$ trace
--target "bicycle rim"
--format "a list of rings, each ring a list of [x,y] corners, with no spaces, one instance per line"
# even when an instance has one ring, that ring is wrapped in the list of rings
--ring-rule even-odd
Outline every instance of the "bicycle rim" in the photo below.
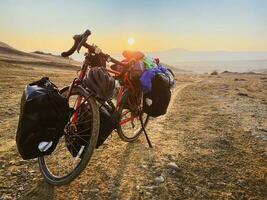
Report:
[[[124,124],[119,125],[117,129],[119,136],[123,141],[128,142],[132,142],[138,139],[138,138],[141,134],[143,131],[140,120],[138,116],[135,116],[133,122],[129,121]],[[122,96],[120,103],[119,110],[120,117],[120,121],[122,121],[126,119],[128,119],[133,115],[132,111],[129,108],[128,109],[126,104],[129,97],[129,92],[127,89]],[[143,121],[144,123],[145,128],[146,127],[149,121],[149,117],[147,114],[143,113],[142,114]]]
[[[83,170],[87,165],[93,153],[97,141],[99,129],[99,114],[98,107],[94,98],[90,98],[76,111],[79,112],[79,117],[77,122],[75,125],[68,123],[65,128],[64,134],[61,138],[55,150],[51,155],[47,156],[39,157],[38,161],[41,173],[45,179],[47,181],[51,184],[56,185],[61,185],[66,184],[70,182],[76,178]],[[73,102],[75,105],[75,96],[79,95],[83,97],[83,101],[86,97],[81,95],[74,87],[73,93],[70,96],[70,107]],[[68,91],[67,89],[61,94],[65,95]]]

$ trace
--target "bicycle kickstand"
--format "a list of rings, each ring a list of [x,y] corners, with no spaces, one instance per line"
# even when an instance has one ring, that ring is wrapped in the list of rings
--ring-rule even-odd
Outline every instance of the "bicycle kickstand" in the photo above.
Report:
[[[145,125],[144,127],[142,116],[140,115],[139,117],[141,124],[143,132],[144,132],[145,136],[150,148],[153,148],[152,144],[149,138],[145,129]]]

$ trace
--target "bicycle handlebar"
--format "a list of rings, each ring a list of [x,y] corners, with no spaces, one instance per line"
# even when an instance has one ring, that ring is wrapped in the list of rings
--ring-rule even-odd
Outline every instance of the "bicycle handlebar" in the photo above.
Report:
[[[62,58],[63,57],[67,57],[73,54],[75,51],[76,49],[79,52],[80,49],[86,41],[89,36],[91,35],[91,31],[90,30],[86,30],[83,34],[79,35],[75,35],[73,36],[74,42],[73,46],[67,51],[61,53]]]
[[[93,46],[86,43],[86,42],[88,38],[91,34],[91,32],[90,30],[86,30],[83,34],[73,36],[74,42],[73,46],[67,51],[61,53],[62,58],[63,57],[67,57],[71,55],[77,50],[77,52],[79,52],[82,46],[83,46],[89,50],[89,51],[94,52],[95,52],[96,48],[96,46]],[[124,63],[117,60],[113,58],[109,55],[102,52],[97,53],[99,54],[105,58],[107,62],[111,62],[115,64],[116,64],[129,68],[133,63],[133,61],[127,62],[129,63]]]
[[[112,63],[126,67],[129,67],[134,63],[131,61],[127,63],[124,63],[118,60],[117,60],[109,55],[110,54],[106,54],[102,52],[101,53],[101,49],[100,52],[96,53],[97,54],[98,54],[103,57],[104,57],[107,62],[112,62]],[[89,45],[89,44],[85,42],[85,43],[82,45],[90,51],[88,52],[96,52],[96,48],[98,48],[98,47],[93,45]]]

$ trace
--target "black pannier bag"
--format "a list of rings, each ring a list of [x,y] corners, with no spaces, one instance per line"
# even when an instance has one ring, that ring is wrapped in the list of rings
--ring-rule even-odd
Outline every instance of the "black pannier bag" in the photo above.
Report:
[[[68,139],[66,138],[67,147],[72,156],[74,157],[78,156],[79,158],[82,154],[78,155],[79,152],[80,151],[84,149],[89,142],[91,135],[91,130],[90,123],[85,123],[91,120],[89,111],[86,111],[86,106],[82,105],[81,111],[78,115],[77,131],[76,136],[74,135],[70,136]],[[100,113],[100,125],[99,134],[97,142],[96,147],[97,148],[103,144],[104,142],[112,132],[117,126],[117,121],[118,117],[117,113],[110,111],[104,108],[105,107],[100,107],[99,111]]]
[[[114,110],[112,111],[107,109],[103,107],[101,107],[100,110],[100,125],[99,134],[96,147],[97,148],[103,144],[104,142],[112,132],[112,131],[116,129],[119,122],[119,116],[118,112]]]
[[[21,99],[20,114],[17,132],[16,135],[16,140],[18,152],[19,152],[23,159],[30,159],[42,156],[51,154],[55,149],[60,137],[63,136],[64,128],[68,121],[70,109],[67,100],[62,96],[60,94],[56,86],[45,77],[40,80],[27,85],[24,91]]]
[[[165,73],[166,73],[166,74],[169,79],[169,83],[171,89],[175,84],[175,76],[172,70],[171,69],[167,69]]]
[[[152,80],[152,88],[149,92],[144,94],[143,99],[143,111],[149,115],[149,116],[156,117],[166,114],[168,106],[170,101],[171,95],[170,86],[170,82],[169,77],[164,74],[160,73],[157,73]]]

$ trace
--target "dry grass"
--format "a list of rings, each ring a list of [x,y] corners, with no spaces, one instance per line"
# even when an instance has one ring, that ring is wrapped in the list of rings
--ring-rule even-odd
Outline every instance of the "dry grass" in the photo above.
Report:
[[[60,187],[53,187],[46,184],[41,177],[35,160],[29,161],[22,161],[16,151],[14,138],[18,119],[20,97],[26,84],[43,76],[49,76],[53,82],[60,86],[69,84],[76,71],[49,67],[50,68],[19,66],[4,63],[0,63],[0,88],[1,96],[0,119],[1,126],[0,133],[0,199],[2,194],[13,199],[23,195],[23,199],[162,199],[264,199],[266,195],[266,143],[267,137],[262,128],[267,128],[267,101],[267,76],[257,75],[223,74],[219,76],[201,75],[181,75],[177,77],[176,97],[172,100],[172,104],[167,115],[151,121],[147,130],[155,148],[149,149],[143,135],[137,142],[129,144],[119,140],[115,132],[103,146],[96,150],[87,168],[82,175],[69,185]],[[174,162],[179,166],[179,171],[173,172],[166,167],[169,162]],[[154,184],[154,178],[161,175],[165,178],[164,183],[158,185]],[[240,92],[248,95],[239,95]]]

